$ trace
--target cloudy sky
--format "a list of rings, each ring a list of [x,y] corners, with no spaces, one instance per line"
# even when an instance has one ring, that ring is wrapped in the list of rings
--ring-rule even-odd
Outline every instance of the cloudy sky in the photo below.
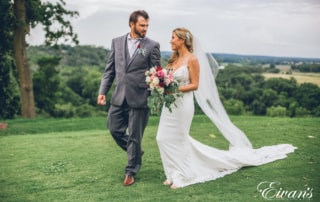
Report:
[[[81,15],[72,21],[73,27],[79,37],[80,45],[94,45],[110,48],[111,39],[129,32],[128,21],[129,15],[133,10],[142,9],[146,10],[150,17],[148,37],[160,42],[161,51],[170,51],[169,41],[171,37],[171,31],[177,27],[186,27],[211,51],[217,53],[225,53],[259,55],[277,56],[308,57],[320,58],[320,0],[161,0],[157,1],[149,0],[65,0],[68,9],[78,11]],[[40,26],[31,32],[28,42],[34,45],[44,42]]]

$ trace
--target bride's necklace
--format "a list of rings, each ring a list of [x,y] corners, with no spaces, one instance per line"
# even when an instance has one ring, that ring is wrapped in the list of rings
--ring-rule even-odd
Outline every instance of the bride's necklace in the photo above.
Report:
[[[168,71],[171,75],[174,71],[174,68],[172,68],[172,66],[168,68]]]
[[[173,73],[178,69],[180,68],[178,66],[174,67],[173,68],[172,66],[168,69],[170,73]]]

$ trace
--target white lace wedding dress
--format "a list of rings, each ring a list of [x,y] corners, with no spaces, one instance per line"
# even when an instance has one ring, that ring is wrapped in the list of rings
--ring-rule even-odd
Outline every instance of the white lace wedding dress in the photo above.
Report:
[[[213,180],[234,172],[245,166],[255,166],[271,162],[276,160],[285,158],[288,153],[293,152],[295,148],[291,145],[285,144],[263,147],[259,149],[252,149],[249,139],[246,147],[235,147],[229,150],[219,150],[201,143],[190,136],[189,131],[194,113],[194,92],[186,92],[182,97],[178,97],[176,101],[177,107],[172,106],[172,113],[165,107],[163,107],[156,138],[159,149],[164,171],[168,181],[172,182],[175,187],[184,187],[193,184]],[[178,68],[174,74],[175,79],[179,80],[181,85],[186,85],[189,81],[189,74],[187,64]]]

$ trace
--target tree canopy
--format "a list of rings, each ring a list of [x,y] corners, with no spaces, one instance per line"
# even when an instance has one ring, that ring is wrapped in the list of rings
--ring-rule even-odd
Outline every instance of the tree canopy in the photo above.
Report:
[[[18,72],[19,83],[21,99],[21,107],[22,117],[27,118],[33,118],[35,115],[33,86],[32,77],[32,73],[28,64],[26,49],[26,35],[29,34],[30,30],[39,24],[42,24],[45,32],[45,45],[53,45],[57,46],[61,38],[65,42],[69,40],[74,43],[78,44],[77,36],[74,32],[68,17],[74,17],[78,15],[78,11],[70,11],[65,9],[65,4],[64,0],[59,0],[55,3],[47,2],[49,1],[43,2],[40,0],[13,0],[15,1],[5,0],[3,4],[9,5],[10,9],[8,11],[9,15],[12,13],[14,17],[13,26],[4,28],[7,29],[12,29],[10,33],[13,33],[13,47],[14,59]],[[4,24],[8,26],[8,23]]]

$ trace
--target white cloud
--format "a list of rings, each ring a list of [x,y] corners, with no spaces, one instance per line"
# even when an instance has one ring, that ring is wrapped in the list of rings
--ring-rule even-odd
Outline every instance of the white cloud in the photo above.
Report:
[[[80,17],[73,20],[74,30],[78,33],[81,44],[90,44],[109,48],[110,44],[112,38],[129,32],[128,21],[129,15],[133,10],[144,9],[150,14],[150,28],[147,36],[160,42],[162,50],[170,50],[169,41],[171,37],[171,32],[174,28],[183,26],[188,28],[207,46],[215,52],[220,52],[242,54],[285,56],[312,57],[316,57],[320,58],[320,1],[316,0],[270,0],[266,1],[248,0],[230,0],[226,1],[214,0],[164,0],[160,1],[140,0],[79,0],[75,1],[69,0],[65,0],[69,9],[80,11]],[[44,38],[38,37],[42,33],[38,30],[33,30],[30,44],[39,44]]]

